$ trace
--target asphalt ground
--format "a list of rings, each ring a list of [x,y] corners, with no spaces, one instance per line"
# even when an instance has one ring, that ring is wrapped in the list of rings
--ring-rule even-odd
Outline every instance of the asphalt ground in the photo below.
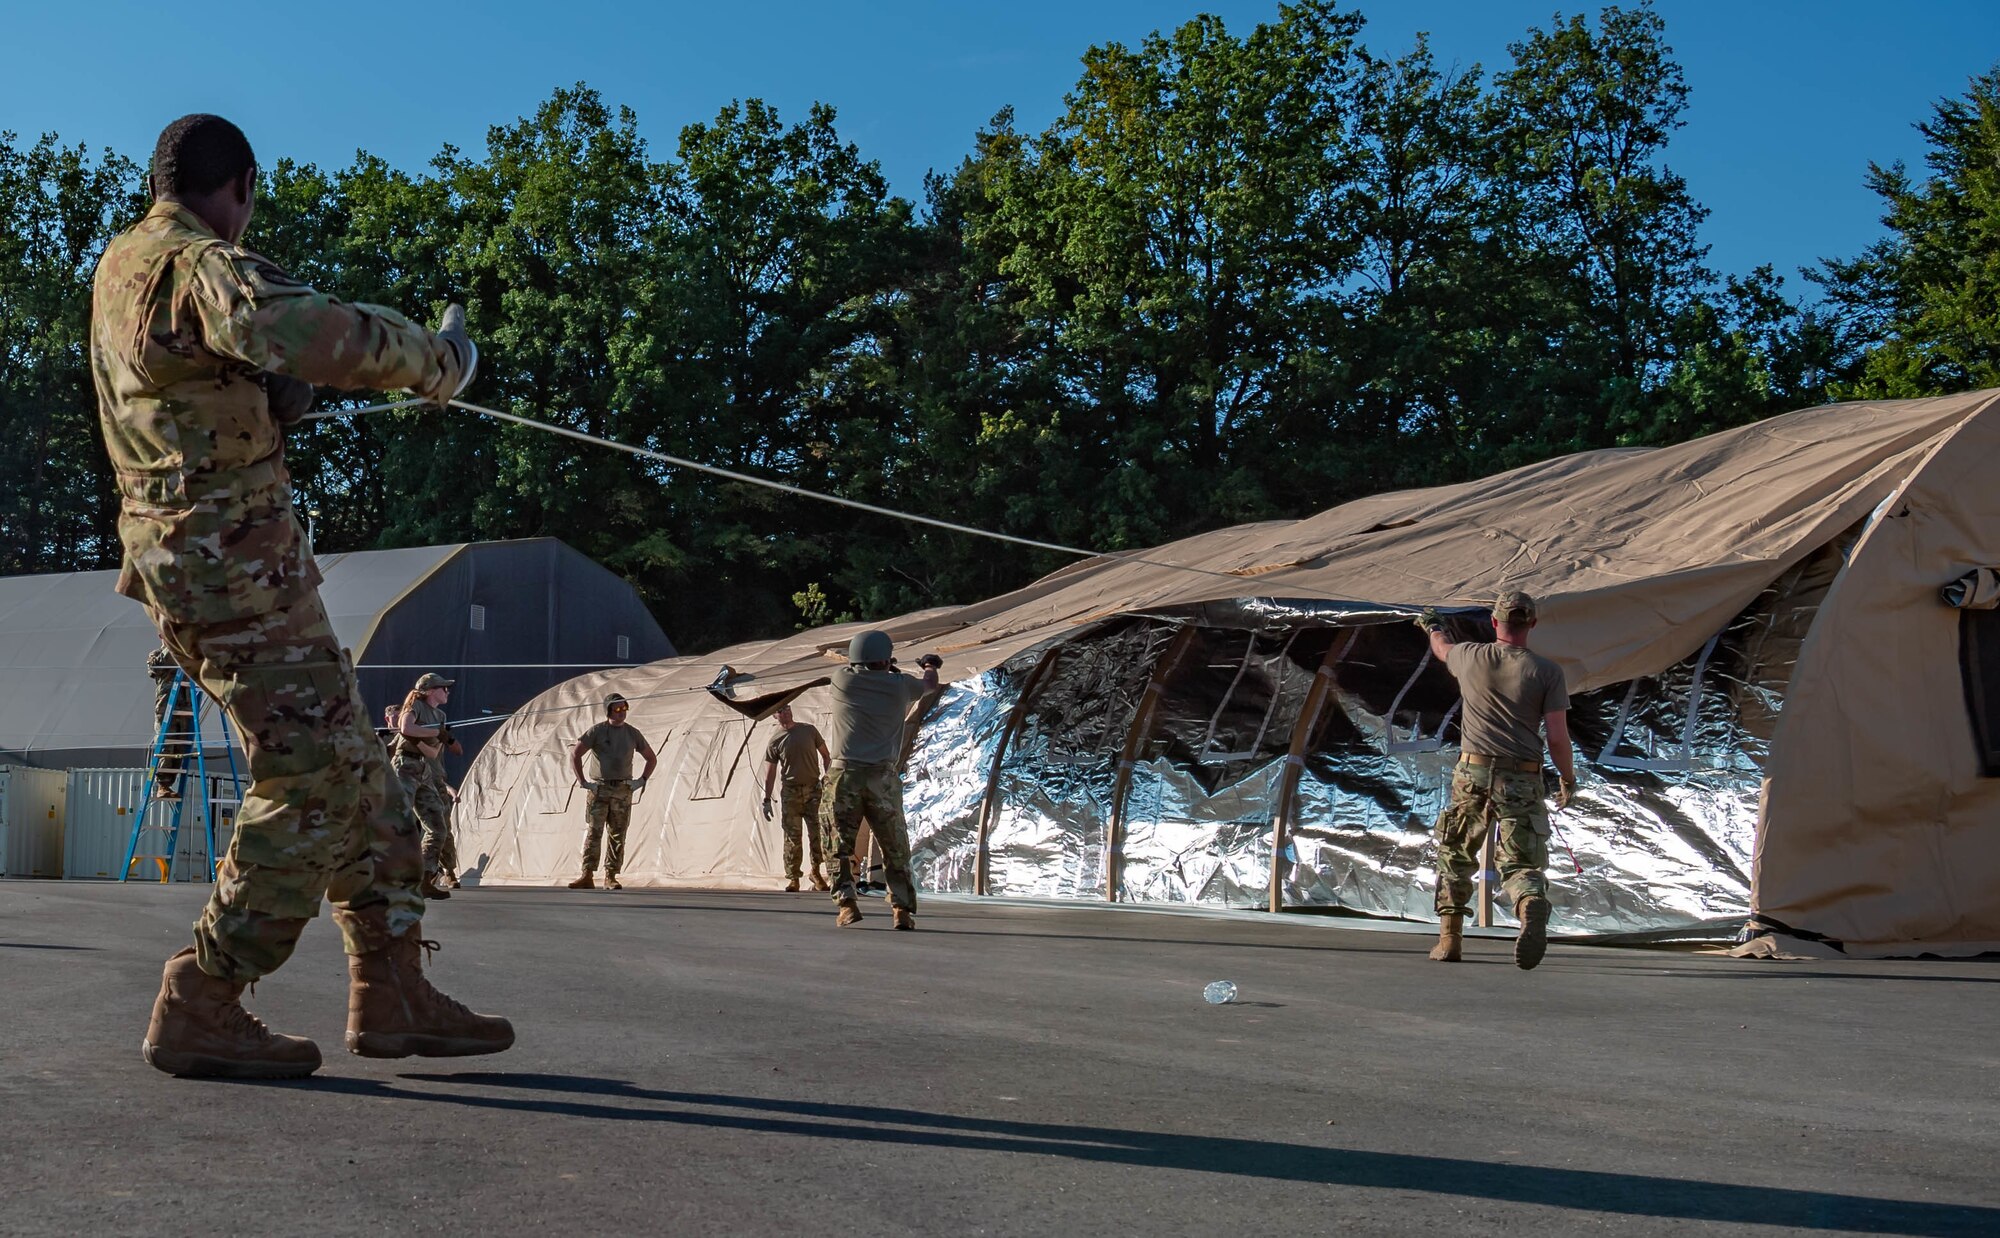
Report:
[[[1429,964],[1426,938],[1316,920],[931,900],[907,934],[873,901],[863,926],[840,931],[817,895],[471,889],[434,908],[425,933],[443,943],[431,974],[452,995],[515,1020],[518,1046],[492,1058],[370,1061],[343,1052],[344,969],[331,922],[315,922],[295,959],[247,1000],[276,1029],[316,1037],[328,1061],[313,1080],[262,1084],[175,1080],[144,1066],[138,1047],[163,958],[184,943],[205,888],[0,880],[0,1233],[126,1233],[1203,1234],[1242,1233],[2000,1233],[2000,962],[1780,962],[1557,944],[1539,971],[1517,971],[1504,941],[1471,941],[1462,966]],[[1200,989],[1216,978],[1241,986],[1236,1005],[1205,1005]]]

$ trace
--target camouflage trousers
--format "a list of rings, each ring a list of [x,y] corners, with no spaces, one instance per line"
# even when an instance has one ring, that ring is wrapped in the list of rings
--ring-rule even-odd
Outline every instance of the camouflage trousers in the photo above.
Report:
[[[421,851],[424,873],[436,874],[444,864],[444,853],[450,846],[450,803],[436,769],[422,755],[398,755],[393,766],[421,827]]]
[[[625,840],[629,824],[633,792],[633,784],[629,781],[599,781],[590,793],[586,808],[587,829],[582,864],[583,874],[589,875],[595,872],[599,861],[601,839],[603,844],[604,871],[607,877],[615,877],[623,866]]]
[[[832,896],[836,902],[857,897],[853,855],[860,824],[866,818],[883,859],[890,904],[915,912],[916,896],[910,870],[910,851],[904,814],[901,776],[894,764],[846,765],[836,763],[824,781],[820,804],[821,846],[831,870]]]
[[[1544,788],[1541,771],[1516,771],[1489,764],[1476,766],[1462,761],[1455,767],[1451,799],[1436,823],[1438,850],[1435,904],[1438,913],[1469,913],[1487,831],[1497,822],[1498,834],[1496,858],[1508,909],[1529,895],[1545,896],[1550,822],[1543,800]]]
[[[358,688],[315,589],[253,618],[201,623],[152,614],[165,645],[234,723],[247,754],[250,781],[209,902],[194,927],[197,961],[205,973],[245,982],[273,972],[286,961],[324,897],[331,902],[349,954],[379,950],[422,919],[420,830],[399,782],[391,776],[383,748],[360,711]]]
[[[781,826],[783,837],[784,874],[788,880],[798,880],[802,874],[802,833],[809,844],[813,871],[817,873],[823,864],[822,832],[819,826],[819,802],[822,785],[816,781],[808,783],[784,783],[781,790]]]
[[[455,827],[454,816],[457,800],[447,797],[445,809],[445,825],[438,857],[439,869],[456,875],[459,867],[458,854],[456,850],[454,829]]]

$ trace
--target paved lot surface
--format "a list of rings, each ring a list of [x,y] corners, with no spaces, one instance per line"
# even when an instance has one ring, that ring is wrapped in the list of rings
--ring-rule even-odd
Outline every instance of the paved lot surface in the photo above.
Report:
[[[0,1114],[0,1232],[129,1233],[1206,1234],[1229,1233],[2000,1233],[2000,963],[1759,963],[1659,952],[1559,946],[1534,974],[1512,968],[1503,942],[1474,942],[1464,966],[1429,965],[1425,938],[1303,921],[932,901],[914,933],[894,933],[876,903],[860,929],[834,930],[829,905],[812,895],[481,890],[435,907],[426,931],[444,944],[432,971],[447,992],[516,1021],[517,1048],[487,1059],[367,1061],[343,1053],[344,973],[332,924],[315,922],[297,958],[248,1002],[277,1029],[315,1036],[329,1060],[316,1079],[279,1085],[176,1081],[145,1067],[137,1050],[162,958],[183,943],[202,888],[0,881]],[[1207,1007],[1199,990],[1218,977],[1241,986],[1239,1005]]]

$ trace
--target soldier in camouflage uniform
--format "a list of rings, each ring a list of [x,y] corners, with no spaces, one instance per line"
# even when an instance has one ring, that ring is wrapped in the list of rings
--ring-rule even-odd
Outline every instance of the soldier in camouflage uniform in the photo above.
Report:
[[[419,678],[398,712],[393,750],[396,772],[422,826],[423,896],[430,900],[450,897],[440,880],[450,837],[450,791],[440,756],[445,750],[462,751],[462,746],[452,737],[444,708],[454,681],[429,672]]]
[[[1517,967],[1533,969],[1545,956],[1551,906],[1546,896],[1547,839],[1552,829],[1543,799],[1543,731],[1560,777],[1557,808],[1566,806],[1576,790],[1573,757],[1567,726],[1568,699],[1564,674],[1556,662],[1528,650],[1529,631],[1537,624],[1537,603],[1525,592],[1500,593],[1492,609],[1496,640],[1456,642],[1433,610],[1419,615],[1434,655],[1459,682],[1462,704],[1460,757],[1454,772],[1451,799],[1436,823],[1438,846],[1436,898],[1441,938],[1428,957],[1441,962],[1461,961],[1463,919],[1469,908],[1487,834],[1498,825],[1497,864],[1520,925],[1514,952]]]
[[[567,884],[570,889],[592,889],[602,838],[604,845],[605,888],[615,890],[622,887],[617,877],[623,866],[625,841],[634,792],[645,785],[655,769],[657,757],[649,742],[628,722],[629,704],[621,694],[613,693],[606,698],[607,720],[591,727],[572,748],[571,763],[577,784],[588,787],[586,810],[587,829],[582,862],[582,876]],[[584,775],[582,759],[587,752],[594,756],[598,778],[589,781]],[[634,753],[644,756],[644,769],[635,781],[631,769]]]
[[[159,743],[159,751],[154,772],[155,783],[154,798],[177,799],[179,780],[191,749],[192,729],[183,723],[180,715],[182,711],[193,711],[189,693],[185,688],[176,694],[173,687],[180,668],[170,651],[163,645],[151,651],[147,660],[148,672],[155,685],[155,725]],[[176,716],[170,720],[167,713],[171,702]]]
[[[838,908],[837,925],[844,927],[861,922],[853,860],[860,821],[866,817],[883,860],[895,929],[913,930],[916,896],[910,870],[910,853],[899,769],[910,707],[939,686],[937,671],[942,662],[933,655],[926,656],[922,680],[896,671],[889,665],[894,645],[883,631],[865,631],[852,638],[848,653],[850,665],[833,675],[830,690],[831,771],[823,787],[821,803],[822,849],[833,867],[832,896]]]
[[[823,844],[818,818],[822,763],[831,760],[825,740],[813,725],[796,721],[789,706],[780,706],[775,716],[780,730],[767,745],[762,813],[766,821],[773,819],[772,792],[781,770],[783,775],[780,811],[786,892],[799,891],[802,865],[802,834],[809,840],[812,866],[810,875],[813,889],[824,892],[830,888],[822,872]]]
[[[95,274],[90,352],[104,438],[122,500],[118,525],[125,556],[116,590],[145,605],[172,657],[231,715],[246,748],[251,785],[192,946],[168,960],[143,1047],[147,1062],[172,1074],[283,1078],[312,1073],[321,1055],[308,1038],[274,1035],[239,1004],[244,986],[284,964],[323,898],[331,899],[350,962],[348,1049],[370,1057],[498,1052],[513,1043],[506,1019],[476,1015],[434,990],[421,972],[418,827],[359,706],[358,689],[318,595],[319,574],[304,548],[282,455],[281,429],[311,408],[314,384],[411,391],[442,404],[469,379],[477,356],[454,306],[436,333],[384,308],[346,304],[315,291],[237,243],[250,221],[257,170],[243,133],[221,117],[193,115],[162,132],[150,173],[156,201],[141,221],[109,243]]]

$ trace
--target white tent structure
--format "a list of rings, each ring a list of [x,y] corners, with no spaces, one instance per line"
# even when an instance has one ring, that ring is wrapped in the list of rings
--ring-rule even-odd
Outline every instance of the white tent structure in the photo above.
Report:
[[[554,538],[320,555],[316,561],[325,579],[320,590],[339,641],[352,652],[371,716],[400,699],[424,667],[458,679],[452,707],[464,717],[505,713],[586,665],[632,665],[672,655],[673,647],[628,583]],[[0,762],[52,767],[144,765],[155,737],[154,698],[145,660],[159,642],[141,606],[114,592],[115,570],[0,578]],[[461,732],[473,752],[489,733],[475,725]],[[204,738],[220,758],[221,732],[211,721]]]
[[[2000,950],[2000,635],[1995,566],[2000,564],[2000,489],[1982,481],[2000,462],[2000,392],[1814,408],[1665,449],[1586,452],[1456,486],[1375,496],[1303,519],[1224,529],[1146,552],[1089,559],[1000,598],[885,622],[904,657],[941,652],[952,684],[920,721],[908,777],[919,883],[933,890],[1345,910],[1417,920],[1431,916],[1428,833],[1454,759],[1456,693],[1406,619],[1419,606],[1453,608],[1461,636],[1477,636],[1496,589],[1522,587],[1544,599],[1536,646],[1566,668],[1584,769],[1583,802],[1561,820],[1580,873],[1556,855],[1558,930],[1607,933],[1674,932],[1755,922],[1866,954]],[[834,628],[562,683],[510,719],[473,769],[459,813],[460,849],[481,882],[547,884],[574,876],[581,839],[581,797],[571,793],[567,751],[613,689],[633,700],[632,721],[661,749],[662,769],[636,808],[623,879],[633,885],[766,886],[779,872],[777,832],[757,815],[766,710],[788,695],[809,722],[820,706],[810,685],[839,664],[851,628]],[[1939,591],[1973,573],[1955,607]],[[719,679],[740,710],[708,691]]]

